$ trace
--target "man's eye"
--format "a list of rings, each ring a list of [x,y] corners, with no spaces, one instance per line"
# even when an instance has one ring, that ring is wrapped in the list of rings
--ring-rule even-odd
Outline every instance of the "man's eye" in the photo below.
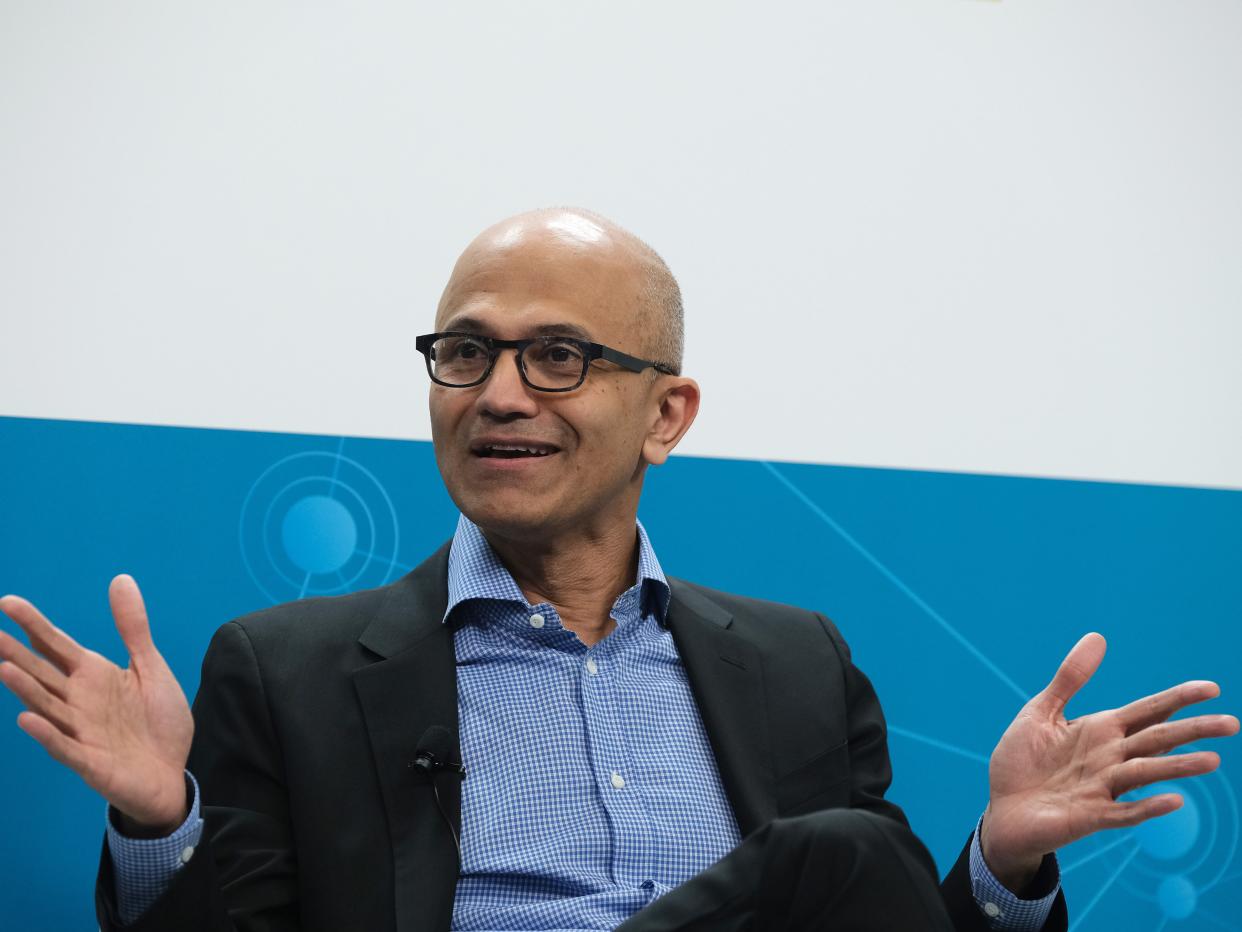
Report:
[[[436,359],[443,363],[455,361],[473,360],[478,358],[486,352],[484,348],[476,342],[465,339],[444,339],[437,345]]]
[[[541,362],[554,365],[576,366],[581,364],[582,355],[577,345],[566,343],[552,343],[541,347],[539,357]]]

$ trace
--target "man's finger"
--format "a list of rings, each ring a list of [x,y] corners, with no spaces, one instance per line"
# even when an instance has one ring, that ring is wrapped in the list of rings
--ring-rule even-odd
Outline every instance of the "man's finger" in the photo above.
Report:
[[[0,599],[0,609],[22,628],[29,638],[32,645],[63,673],[70,674],[76,669],[85,653],[84,649],[64,632],[54,626],[32,603],[21,597],[13,595],[7,595]]]
[[[0,682],[11,690],[30,710],[39,714],[50,721],[61,731],[72,737],[76,737],[72,712],[62,700],[48,691],[38,680],[12,662],[0,663]]]
[[[142,596],[135,580],[130,575],[122,574],[113,579],[109,588],[109,599],[116,626],[131,658],[140,664],[157,653],[150,634],[149,624]]]
[[[17,725],[38,742],[53,759],[72,769],[81,776],[85,776],[85,760],[79,743],[61,732],[50,721],[35,713],[26,710],[17,717]]]
[[[1165,722],[1169,717],[1185,706],[1217,697],[1221,689],[1212,681],[1189,681],[1134,701],[1118,710],[1118,715],[1128,734],[1131,735],[1154,724]]]
[[[1239,732],[1239,720],[1231,715],[1203,715],[1175,721],[1156,724],[1138,731],[1124,740],[1124,753],[1126,758],[1149,757],[1165,754],[1180,746],[1202,739],[1230,736]]]
[[[1138,758],[1127,761],[1114,769],[1109,782],[1114,798],[1132,790],[1159,782],[1197,776],[1213,771],[1220,765],[1219,755],[1209,751],[1199,751],[1185,754],[1158,757]]]
[[[0,631],[0,661],[11,662],[38,680],[50,692],[63,700],[67,689],[66,677],[49,662],[28,649],[25,645],[5,632]]]
[[[1178,794],[1169,793],[1154,796],[1131,802],[1118,802],[1111,805],[1100,821],[1100,828],[1116,829],[1135,826],[1156,817],[1162,816],[1183,806],[1183,798]]]
[[[1064,659],[1051,682],[1037,697],[1051,715],[1061,715],[1070,700],[1098,669],[1106,650],[1106,642],[1102,635],[1092,632],[1081,638]]]

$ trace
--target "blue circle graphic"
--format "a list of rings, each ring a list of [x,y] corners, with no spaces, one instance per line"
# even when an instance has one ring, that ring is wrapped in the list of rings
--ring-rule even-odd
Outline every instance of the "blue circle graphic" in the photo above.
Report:
[[[1201,824],[1200,810],[1194,798],[1181,787],[1166,783],[1152,785],[1136,794],[1135,798],[1146,798],[1164,793],[1179,792],[1184,800],[1182,807],[1161,817],[1141,824],[1136,830],[1136,836],[1144,853],[1159,860],[1174,860],[1188,854],[1199,839]]]
[[[303,497],[289,508],[282,521],[281,536],[286,553],[299,568],[308,573],[319,574],[335,572],[345,565],[353,555],[357,546],[358,531],[355,519],[341,502],[320,493]]]
[[[1179,874],[1164,879],[1159,886],[1157,896],[1160,906],[1168,917],[1174,919],[1185,919],[1193,913],[1197,904],[1197,892],[1192,882]]]
[[[1183,808],[1136,827],[1132,836],[1142,857],[1134,860],[1132,868],[1127,868],[1128,859],[1116,862],[1124,853],[1112,857],[1119,885],[1136,898],[1156,904],[1168,922],[1199,913],[1199,901],[1228,879],[1239,848],[1239,809],[1233,788],[1219,769],[1194,780],[1162,783],[1122,796],[1123,801],[1171,792],[1181,793],[1184,801]],[[1187,752],[1199,750],[1195,745],[1186,745],[1181,750]]]
[[[395,570],[400,537],[396,513],[389,495],[374,474],[356,460],[342,455],[343,438],[334,452],[307,451],[291,454],[267,466],[254,482],[243,500],[238,526],[241,557],[255,584],[274,603],[311,596],[340,594],[361,587],[374,587],[388,582]]]

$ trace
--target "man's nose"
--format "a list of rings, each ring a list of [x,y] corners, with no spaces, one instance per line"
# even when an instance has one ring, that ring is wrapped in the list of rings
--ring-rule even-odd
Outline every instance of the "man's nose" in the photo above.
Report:
[[[534,416],[538,410],[538,402],[535,396],[535,391],[525,384],[518,369],[520,364],[516,349],[500,350],[491,373],[482,385],[477,401],[478,410],[499,418]]]

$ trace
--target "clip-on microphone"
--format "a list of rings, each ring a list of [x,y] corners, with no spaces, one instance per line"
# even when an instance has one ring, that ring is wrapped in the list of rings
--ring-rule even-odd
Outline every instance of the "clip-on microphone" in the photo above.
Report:
[[[430,780],[437,808],[449,829],[458,852],[459,862],[461,858],[460,838],[444,807],[439,790],[437,777],[445,771],[454,774],[464,781],[466,771],[462,763],[449,761],[454,743],[451,733],[443,726],[431,726],[424,733],[418,744],[414,759],[407,766]]]

